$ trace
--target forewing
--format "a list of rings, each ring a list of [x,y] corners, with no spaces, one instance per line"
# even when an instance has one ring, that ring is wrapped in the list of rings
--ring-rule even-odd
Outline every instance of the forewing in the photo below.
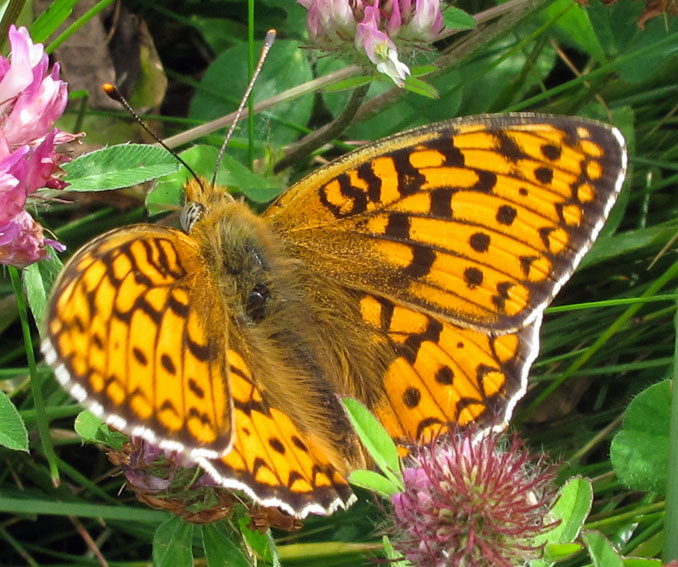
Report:
[[[48,309],[45,338],[42,349],[46,359],[54,368],[57,379],[74,397],[118,429],[167,449],[186,450],[194,457],[222,455],[230,449],[233,435],[233,416],[227,381],[225,319],[219,292],[193,240],[178,230],[148,225],[137,225],[108,232],[83,247],[68,263],[54,288]]]
[[[464,118],[408,131],[353,152],[308,176],[279,198],[265,214],[288,242],[289,250],[314,268],[351,288],[379,295],[472,328],[504,332],[515,330],[537,318],[572,272],[598,234],[622,184],[626,166],[625,142],[616,128],[578,118],[519,114]]]

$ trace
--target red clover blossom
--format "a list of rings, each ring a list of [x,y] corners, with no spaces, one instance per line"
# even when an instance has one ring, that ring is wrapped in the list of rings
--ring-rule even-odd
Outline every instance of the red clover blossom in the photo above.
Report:
[[[307,26],[311,43],[316,47],[329,51],[358,53],[358,59],[366,59],[376,66],[378,71],[390,77],[398,86],[402,86],[410,71],[407,65],[400,60],[400,53],[408,53],[435,40],[443,28],[441,0],[297,0],[308,10]]]
[[[66,82],[59,80],[59,67],[56,63],[48,73],[49,61],[42,44],[33,44],[27,29],[11,26],[9,33],[11,52],[9,60],[0,56],[0,264],[24,267],[47,256],[47,245],[59,251],[66,249],[62,244],[44,237],[42,228],[25,209],[29,197],[40,188],[62,189],[66,184],[56,177],[60,172],[59,166],[69,158],[57,152],[56,146],[80,137],[52,127],[64,111],[68,98]]]
[[[508,567],[522,564],[539,556],[541,549],[532,543],[534,537],[552,527],[545,518],[554,497],[553,471],[527,453],[516,436],[505,449],[499,446],[499,434],[493,433],[479,435],[477,431],[466,431],[451,435],[444,441],[421,449],[413,466],[403,470],[405,491],[392,497],[395,524],[394,545],[417,567]]]

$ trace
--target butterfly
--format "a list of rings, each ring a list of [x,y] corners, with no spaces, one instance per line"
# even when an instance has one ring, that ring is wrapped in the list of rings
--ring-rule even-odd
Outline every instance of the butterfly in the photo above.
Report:
[[[185,183],[184,231],[146,223],[115,229],[92,240],[72,256],[54,287],[48,309],[42,351],[60,383],[77,399],[120,431],[190,457],[222,486],[242,491],[260,505],[279,508],[300,519],[310,513],[328,514],[353,502],[346,475],[370,464],[339,400],[351,396],[366,404],[400,446],[423,442],[458,426],[505,424],[525,391],[529,369],[537,354],[542,313],[594,242],[621,188],[627,163],[624,138],[616,128],[587,119],[533,114],[467,117],[416,128],[372,143],[323,166],[287,190],[259,217],[221,188],[195,178]]]

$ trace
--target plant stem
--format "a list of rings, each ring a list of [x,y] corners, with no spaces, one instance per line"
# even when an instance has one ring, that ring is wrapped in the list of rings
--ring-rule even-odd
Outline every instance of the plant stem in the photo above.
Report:
[[[678,395],[676,391],[676,387],[678,380],[678,303],[674,319],[674,356],[672,390],[671,420],[669,434],[669,456],[667,480],[667,502],[664,529],[666,537],[666,544],[663,557],[665,564],[678,558]]]
[[[310,134],[304,138],[294,146],[289,149],[287,155],[274,166],[274,171],[278,172],[290,166],[309,154],[316,149],[338,136],[351,122],[354,118],[369,88],[369,83],[358,87],[353,92],[346,106],[340,115],[331,123]]]
[[[8,268],[17,303],[24,342],[25,349],[31,380],[31,385],[37,417],[37,422],[41,445],[48,462],[53,485],[58,486],[60,482],[56,456],[51,440],[48,420],[45,410],[45,404],[38,375],[36,362],[28,318],[28,311],[20,275],[17,268],[10,266]]]
[[[254,27],[255,23],[254,4],[254,0],[248,0],[248,82],[253,76],[256,63],[256,58],[254,40]],[[253,96],[250,96],[247,104],[249,112],[248,115],[248,161],[247,166],[253,171],[254,157],[255,125],[254,102]]]

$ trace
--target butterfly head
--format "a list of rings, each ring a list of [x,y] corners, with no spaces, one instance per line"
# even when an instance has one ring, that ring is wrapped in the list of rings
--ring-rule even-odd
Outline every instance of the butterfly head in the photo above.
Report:
[[[197,223],[204,218],[206,214],[211,210],[219,208],[225,204],[233,203],[234,199],[225,187],[213,185],[205,179],[201,177],[189,178],[184,185],[185,200],[185,204],[180,214],[180,223],[182,228],[186,233],[190,233]]]
[[[205,180],[190,179],[185,185],[186,201],[180,216],[181,226],[198,244],[210,270],[217,279],[221,291],[234,315],[247,324],[260,322],[266,318],[269,309],[276,269],[274,258],[278,256],[276,240],[268,227],[241,202],[236,200],[222,187],[209,185]]]

